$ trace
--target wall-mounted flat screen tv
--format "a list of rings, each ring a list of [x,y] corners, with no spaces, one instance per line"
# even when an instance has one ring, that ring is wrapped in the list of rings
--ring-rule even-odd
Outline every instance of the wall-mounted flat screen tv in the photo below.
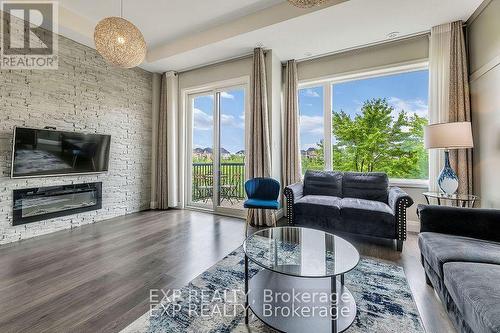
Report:
[[[42,129],[38,129],[15,127],[14,132],[11,175],[12,178],[20,178],[65,175],[99,173],[108,171],[108,167],[111,137],[109,135],[89,134]]]

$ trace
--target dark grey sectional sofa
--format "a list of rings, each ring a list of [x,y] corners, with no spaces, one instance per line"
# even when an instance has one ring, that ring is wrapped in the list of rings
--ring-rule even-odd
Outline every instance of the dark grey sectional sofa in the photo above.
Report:
[[[287,200],[287,213],[289,224],[319,229],[329,232],[339,231],[397,240],[397,249],[402,252],[403,242],[406,238],[406,209],[413,204],[413,200],[402,190],[396,187],[389,188],[388,176],[384,173],[364,173],[325,171],[307,171],[303,182],[288,186],[283,190]]]
[[[494,210],[418,205],[418,211],[421,223],[421,232],[418,240],[427,283],[435,289],[447,311],[451,320],[460,333],[495,333],[500,332],[500,210]]]

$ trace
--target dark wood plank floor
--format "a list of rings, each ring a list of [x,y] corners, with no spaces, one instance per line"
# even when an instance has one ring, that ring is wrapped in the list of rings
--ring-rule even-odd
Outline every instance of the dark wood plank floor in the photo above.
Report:
[[[180,288],[240,245],[243,241],[244,225],[243,220],[190,211],[172,210],[167,212],[152,211],[139,213],[11,244],[0,246],[0,332],[117,332],[149,310],[149,289],[154,288]],[[416,235],[410,235],[402,255],[394,250],[391,243],[348,237],[363,254],[394,262],[404,267],[408,280],[428,333],[454,332],[448,319],[432,289],[426,286],[420,264]]]

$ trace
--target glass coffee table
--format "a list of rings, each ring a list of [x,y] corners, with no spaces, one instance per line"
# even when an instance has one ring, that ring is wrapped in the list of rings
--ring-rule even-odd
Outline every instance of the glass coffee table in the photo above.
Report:
[[[273,329],[284,332],[343,332],[353,323],[357,312],[356,303],[351,293],[344,284],[344,275],[356,267],[360,258],[358,251],[347,241],[332,234],[308,228],[294,227],[279,227],[259,231],[248,237],[243,244],[245,255],[245,282],[246,304],[245,323],[248,323],[249,308],[256,317]],[[249,260],[261,268],[254,276],[249,276]]]

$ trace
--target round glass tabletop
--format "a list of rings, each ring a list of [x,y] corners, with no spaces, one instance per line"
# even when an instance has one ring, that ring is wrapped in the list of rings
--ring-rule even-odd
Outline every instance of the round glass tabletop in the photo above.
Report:
[[[258,231],[247,238],[243,245],[245,253],[251,261],[266,269],[283,274],[307,278],[318,278],[335,276],[344,274],[356,267],[360,259],[358,251],[349,242],[335,235],[321,231],[307,228],[295,227],[277,227]]]
[[[471,201],[477,200],[477,196],[473,195],[461,194],[457,194],[449,195],[439,192],[424,192],[423,194],[424,196],[434,198],[448,200]]]

